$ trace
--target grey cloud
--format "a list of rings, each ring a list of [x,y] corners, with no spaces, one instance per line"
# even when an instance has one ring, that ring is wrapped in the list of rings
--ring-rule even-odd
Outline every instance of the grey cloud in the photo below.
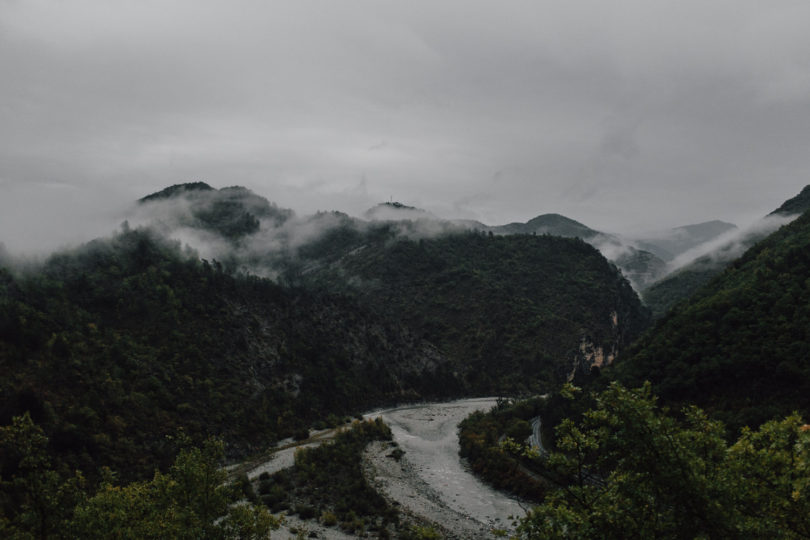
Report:
[[[626,233],[718,218],[743,224],[777,206],[808,183],[807,143],[810,135],[810,38],[805,28],[810,12],[807,2],[606,2],[360,1],[348,3],[282,1],[64,2],[0,2],[0,190],[0,239],[13,249],[22,243],[8,238],[10,229],[41,227],[14,208],[38,200],[37,208],[56,208],[91,222],[100,207],[122,207],[135,198],[179,181],[204,180],[217,185],[242,184],[280,204],[303,213],[332,209],[358,213],[389,196],[430,210],[495,223],[524,220],[544,212],[559,212],[599,229]],[[85,193],[77,202],[44,187],[36,182],[61,182]],[[65,227],[55,218],[51,230]]]

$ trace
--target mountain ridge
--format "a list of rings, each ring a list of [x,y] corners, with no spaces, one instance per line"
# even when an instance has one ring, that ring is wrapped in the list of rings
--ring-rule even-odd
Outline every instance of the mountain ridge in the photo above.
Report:
[[[641,292],[643,300],[652,310],[654,317],[660,317],[679,302],[685,300],[724,269],[729,264],[746,250],[754,245],[798,213],[802,213],[810,209],[810,186],[806,186],[799,194],[789,199],[778,208],[763,218],[755,228],[741,231],[739,236],[715,248],[707,254],[698,257],[688,264],[681,267],[648,286]]]

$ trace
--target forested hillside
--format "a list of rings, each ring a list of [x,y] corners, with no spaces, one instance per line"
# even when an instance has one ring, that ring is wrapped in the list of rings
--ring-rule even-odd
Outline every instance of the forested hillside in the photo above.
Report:
[[[75,494],[75,500],[52,499],[59,516],[47,527],[76,526],[91,531],[96,519],[120,521],[114,509],[143,490],[165,497],[169,514],[181,495],[170,495],[172,465],[212,435],[223,442],[228,458],[243,457],[287,436],[303,437],[314,423],[339,424],[345,415],[385,404],[486,393],[523,394],[549,391],[569,378],[607,364],[645,328],[649,317],[632,288],[616,267],[582,239],[530,234],[497,235],[478,231],[461,231],[459,224],[421,220],[366,222],[339,213],[322,213],[300,219],[241,188],[214,189],[202,183],[173,186],[139,201],[137,220],[153,227],[132,229],[126,222],[115,235],[49,256],[43,263],[15,266],[13,257],[4,255],[0,281],[0,443],[14,452],[0,461],[0,509],[19,530],[36,530],[28,521],[30,501],[44,491]],[[198,252],[166,237],[177,231],[224,259],[201,260]],[[150,500],[142,526],[161,522],[163,502]],[[38,477],[53,479],[52,488],[29,489],[20,483]],[[24,448],[36,442],[38,458],[29,472]],[[201,521],[217,527],[227,504]],[[221,456],[211,456],[203,466],[214,467]],[[247,272],[247,268],[275,278],[276,282]]]
[[[356,294],[366,306],[399,320],[468,368],[468,384],[477,392],[512,392],[543,391],[564,380],[576,369],[589,370],[592,364],[608,363],[616,353],[643,329],[647,315],[626,280],[595,249],[581,240],[533,235],[499,236],[473,232],[428,239],[410,240],[397,236],[391,227],[381,227],[364,236],[349,226],[329,232],[318,246],[309,246],[303,255],[309,257],[309,268],[298,277],[310,286]],[[335,257],[334,246],[350,243]]]
[[[790,216],[805,213],[810,207],[810,185],[804,187],[800,193],[784,202],[780,207],[775,210],[770,214],[771,216],[775,215]]]
[[[477,473],[494,485],[533,495],[540,503],[518,527],[519,538],[625,538],[631,536],[673,538],[714,537],[720,538],[755,537],[804,538],[807,534],[807,477],[810,426],[805,422],[810,410],[810,211],[756,244],[702,287],[688,300],[679,304],[622,353],[611,367],[579,379],[583,389],[568,385],[547,399],[521,402],[470,417],[462,425],[461,446]],[[541,418],[546,449],[542,454],[525,442],[532,429],[527,420]]]
[[[239,214],[259,215],[257,208],[271,209],[288,217],[283,221],[260,219],[260,229],[235,240],[220,231],[218,246],[224,266],[272,276],[285,285],[328,294],[336,292],[355,297],[366,307],[386,319],[404,325],[434,345],[457,365],[465,365],[465,387],[476,392],[517,392],[544,391],[568,377],[576,369],[588,371],[592,364],[606,364],[647,325],[647,314],[625,279],[598,251],[581,240],[541,234],[548,227],[561,234],[592,230],[560,215],[541,216],[526,224],[532,234],[505,234],[463,229],[459,224],[432,217],[426,212],[397,203],[380,204],[369,212],[375,219],[367,222],[335,211],[297,218],[242,189]],[[179,222],[196,229],[207,228],[193,216],[207,213],[236,187],[220,190],[185,183],[143,198],[141,204],[163,223]]]
[[[246,188],[238,186],[228,187],[217,190],[203,182],[195,182],[170,186],[160,191],[141,198],[138,202],[142,207],[162,203],[163,208],[153,216],[150,225],[162,228],[191,227],[213,232],[233,241],[258,231],[262,220],[276,226],[282,224],[293,216],[293,211],[286,209],[281,209]]]
[[[665,262],[654,253],[637,247],[615,235],[594,230],[579,222],[558,214],[543,214],[523,223],[516,222],[500,226],[485,227],[484,230],[491,231],[497,234],[540,234],[582,239],[597,248],[607,258],[617,266],[634,287],[639,289],[660,278],[665,270]]]
[[[659,318],[663,316],[674,306],[687,299],[718,274],[731,259],[719,260],[709,256],[704,256],[681,269],[653,283],[641,293],[645,305],[650,308],[653,318]]]
[[[0,424],[8,424],[13,416],[28,411],[50,438],[53,452],[91,475],[101,465],[109,465],[128,478],[150,474],[155,466],[170,461],[175,451],[165,437],[182,427],[198,441],[212,433],[227,440],[230,454],[242,453],[305,428],[315,419],[346,413],[387,402],[453,395],[462,390],[463,368],[450,364],[439,351],[399,324],[385,322],[347,298],[285,289],[263,279],[226,275],[216,263],[202,262],[148,231],[126,231],[109,240],[94,241],[75,252],[52,256],[41,270],[20,275],[0,270]]]
[[[795,410],[807,414],[810,410],[810,251],[810,214],[804,214],[752,248],[686,302],[675,308],[619,358],[612,372],[617,379],[629,385],[638,385],[645,380],[651,380],[655,390],[667,403],[678,404],[693,403],[701,406],[733,426],[756,425],[777,415],[786,415]]]
[[[319,214],[301,220],[242,188],[214,189],[203,183],[175,185],[140,200],[139,208],[161,233],[124,226],[120,233],[50,257],[41,267],[0,273],[0,423],[28,411],[51,439],[51,450],[74,467],[92,472],[107,464],[131,479],[150,472],[155,464],[167,464],[175,453],[164,437],[183,427],[196,441],[211,433],[223,437],[232,456],[306,429],[313,421],[386,403],[485,392],[544,392],[576,372],[607,363],[646,326],[646,313],[628,283],[595,249],[580,240],[546,236],[458,233],[458,226],[428,230],[422,221],[366,223],[340,214]],[[178,229],[206,231],[221,238],[226,263],[209,262],[162,235]],[[257,268],[279,277],[280,284],[239,272],[238,268]]]

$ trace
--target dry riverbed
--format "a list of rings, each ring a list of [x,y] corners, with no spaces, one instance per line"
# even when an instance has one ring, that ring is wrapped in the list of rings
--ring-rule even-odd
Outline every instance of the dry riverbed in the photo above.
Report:
[[[459,422],[476,410],[487,410],[495,404],[495,398],[476,398],[444,403],[421,404],[376,411],[365,415],[366,419],[380,417],[391,428],[395,444],[388,442],[374,442],[363,452],[363,473],[370,485],[401,511],[406,520],[415,524],[433,527],[445,537],[453,539],[484,539],[497,538],[505,532],[513,532],[512,522],[525,514],[524,506],[518,501],[492,489],[476,478],[460,460],[457,432]],[[244,472],[255,481],[263,472],[272,473],[293,465],[295,449],[301,447],[315,446],[334,437],[337,430],[325,430],[314,434],[306,442],[282,441],[271,454],[262,459],[242,464],[236,472]],[[273,538],[295,538],[298,531],[313,532],[320,538],[353,538],[334,528],[327,528],[314,521],[303,521],[294,516],[286,516],[285,527],[273,533]],[[396,447],[405,452],[399,460],[390,456]]]
[[[405,453],[399,463],[387,456],[392,450],[379,443],[368,446],[364,455],[364,471],[371,484],[390,501],[396,502],[404,513],[421,521],[435,524],[449,538],[496,538],[499,531],[511,532],[513,519],[525,515],[524,506],[517,500],[494,490],[476,478],[460,461],[457,431],[459,422],[476,410],[487,410],[495,404],[495,398],[477,398],[444,403],[423,404],[371,413],[367,417],[381,416],[392,431],[395,441]]]

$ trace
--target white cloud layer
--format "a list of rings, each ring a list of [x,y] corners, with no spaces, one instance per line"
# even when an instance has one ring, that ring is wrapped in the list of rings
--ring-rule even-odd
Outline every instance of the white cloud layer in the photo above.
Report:
[[[173,183],[201,180],[215,186],[244,185],[279,204],[302,213],[334,209],[356,214],[389,197],[445,217],[475,218],[490,224],[523,221],[545,212],[559,212],[600,230],[628,233],[721,218],[744,226],[775,208],[810,182],[810,33],[810,3],[803,1],[516,1],[258,1],[0,0],[0,238],[11,250],[46,248],[108,232],[121,208],[137,198]]]

